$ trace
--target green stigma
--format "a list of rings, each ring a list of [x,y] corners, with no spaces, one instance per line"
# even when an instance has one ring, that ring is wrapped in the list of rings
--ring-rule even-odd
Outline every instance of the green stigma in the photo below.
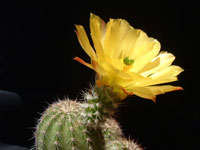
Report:
[[[123,61],[125,65],[131,65],[135,62],[134,61],[133,59],[129,59],[129,56],[128,56],[124,58]]]

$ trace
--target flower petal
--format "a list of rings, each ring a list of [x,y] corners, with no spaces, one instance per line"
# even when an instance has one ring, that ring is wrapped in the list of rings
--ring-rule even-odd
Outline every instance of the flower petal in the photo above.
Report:
[[[151,79],[158,79],[170,77],[175,77],[183,71],[184,71],[181,67],[174,65],[172,65],[168,67],[158,72],[157,72],[149,77],[153,78]]]
[[[95,36],[96,40],[100,41],[100,42],[103,46],[104,36],[105,38],[106,25],[104,21],[98,16],[95,15],[91,13],[90,16],[90,27],[92,40]],[[93,41],[94,43],[94,40]]]
[[[155,103],[156,97],[154,93],[153,94],[151,90],[145,87],[131,87],[131,88],[127,90],[132,92],[134,92],[132,93],[140,97],[147,99],[153,100]]]
[[[91,35],[94,45],[96,52],[99,62],[100,64],[103,60],[104,62],[104,57],[103,44],[105,32],[105,26],[106,28],[104,21],[99,17],[91,13],[90,18],[90,25]]]
[[[120,58],[121,54],[122,56],[123,49],[121,49],[121,45],[123,42],[123,41],[127,34],[130,30],[130,26],[128,22],[122,19],[110,19],[106,26],[106,31],[104,43],[103,47],[105,54],[111,57],[112,58]]]
[[[131,76],[127,73],[119,70],[114,67],[110,64],[105,62],[102,62],[102,66],[105,71],[107,74],[109,78],[110,82],[110,83],[115,84],[113,83],[117,84],[116,83],[120,85],[121,84],[127,80],[132,81],[132,80]]]
[[[171,65],[174,60],[175,60],[175,56],[173,54],[165,52],[160,52],[160,54],[149,63],[141,70],[140,70],[139,74],[140,73],[144,76],[148,76],[157,72]]]
[[[88,57],[89,55],[91,59],[96,60],[96,56],[95,52],[91,46],[89,42],[89,40],[83,26],[79,25],[75,25],[76,29],[77,29],[76,33],[80,44],[84,50],[88,55]]]
[[[133,51],[136,44],[140,35],[142,32],[142,31],[138,29],[134,29],[133,27],[129,26],[130,27],[126,27],[128,28],[128,32],[126,34],[123,39],[123,41],[120,41],[119,50],[121,50],[122,51],[120,56],[119,59],[122,59],[126,57],[130,57],[132,59],[136,59],[132,57],[134,56],[131,56],[132,51]],[[115,57],[117,57],[116,55]]]
[[[151,89],[151,92],[155,95],[164,94],[164,93],[178,90],[183,90],[183,88],[179,86],[164,85],[162,86],[151,86],[147,87],[150,91]]]
[[[106,72],[99,63],[93,60],[92,61],[92,65],[94,69],[97,73],[99,77],[105,76],[106,74]]]
[[[177,75],[181,73],[183,70],[182,68],[178,66],[177,66],[174,65],[170,66],[150,76],[151,77],[146,77],[145,80],[141,81],[139,81],[135,84],[132,86],[139,86],[139,87],[143,86],[147,86],[159,84],[171,82],[177,81],[178,79],[177,80]]]
[[[133,79],[133,82],[128,82],[130,83],[126,86],[130,87],[135,86],[140,87],[144,87],[154,85],[165,83],[177,81],[178,80],[177,77],[169,77],[157,79],[153,79],[150,77],[145,77],[138,79],[134,81]]]
[[[77,57],[73,58],[73,59],[86,66],[94,70],[94,69],[91,64],[85,62],[85,61],[78,57]]]
[[[145,42],[140,44],[144,46],[141,46],[141,48],[138,48],[138,49],[141,54],[136,54],[139,56],[135,56],[134,55],[135,59],[134,65],[131,71],[136,72],[138,72],[146,65],[154,58],[157,56],[160,50],[160,43],[156,40],[152,38],[149,38],[146,42],[144,41]]]

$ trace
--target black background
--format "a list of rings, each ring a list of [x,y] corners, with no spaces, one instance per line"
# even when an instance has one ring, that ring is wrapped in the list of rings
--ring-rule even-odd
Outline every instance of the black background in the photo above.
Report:
[[[184,91],[173,92],[163,95],[157,96],[157,103],[134,96],[130,97],[124,101],[124,105],[119,109],[117,117],[127,137],[135,139],[148,150],[181,150],[189,146],[189,149],[198,149],[197,145],[200,132],[199,128],[200,122],[198,95],[199,89],[199,75],[198,71],[199,67],[199,12],[198,3],[188,2],[162,1],[158,2],[150,1],[128,1],[124,0],[118,1],[69,1],[65,0],[49,1],[42,0],[28,1],[15,1],[10,0],[0,3],[0,89],[17,93],[22,99],[22,105],[17,109],[4,113],[4,121],[0,122],[1,126],[0,133],[1,141],[11,144],[15,144],[31,148],[33,144],[32,136],[37,119],[47,106],[58,98],[62,99],[67,96],[72,99],[81,98],[80,92],[89,86],[89,82],[94,82],[94,72],[71,59],[76,56],[89,60],[89,59],[80,46],[76,37],[74,24],[83,24],[89,35],[89,13],[92,12],[98,15],[107,22],[111,18],[122,18],[127,20],[133,27],[143,29],[148,35],[157,39],[161,42],[162,48],[160,49],[173,53],[176,57],[174,64],[178,65],[186,69],[179,77],[179,81],[171,84],[183,86]]]

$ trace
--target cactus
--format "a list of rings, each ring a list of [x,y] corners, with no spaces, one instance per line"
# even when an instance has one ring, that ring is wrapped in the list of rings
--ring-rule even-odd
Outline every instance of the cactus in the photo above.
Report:
[[[128,140],[125,138],[124,137],[119,125],[115,119],[110,118],[105,121],[106,122],[102,125],[102,129],[106,144],[106,150],[142,150],[142,148],[136,143],[134,141]]]
[[[130,146],[129,142],[124,139],[120,128],[117,122],[113,118],[109,117],[101,117],[100,113],[101,114],[105,115],[107,112],[102,108],[102,104],[99,103],[92,90],[92,95],[89,96],[89,93],[86,93],[85,97],[90,98],[89,101],[93,101],[93,103],[88,103],[84,102],[82,103],[74,101],[68,100],[59,101],[53,104],[46,110],[41,118],[38,123],[36,133],[35,131],[36,142],[35,144],[36,150],[116,150],[141,150],[139,149],[135,149]],[[102,121],[97,122],[92,120],[98,119]],[[89,111],[92,114],[88,115]],[[99,113],[97,116],[97,110]],[[96,98],[95,100],[92,98]],[[85,115],[82,114],[85,113]]]
[[[90,128],[83,124],[81,114],[80,115],[81,104],[78,103],[74,101],[66,100],[65,101],[61,101],[56,103],[49,107],[43,115],[39,122],[36,133],[35,132],[36,140],[36,149],[39,150],[103,150],[104,148],[104,140],[101,129],[97,127],[98,128]],[[95,144],[98,143],[100,144]]]

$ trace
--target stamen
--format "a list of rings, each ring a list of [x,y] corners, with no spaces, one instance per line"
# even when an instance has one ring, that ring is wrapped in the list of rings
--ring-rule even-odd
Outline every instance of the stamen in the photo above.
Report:
[[[123,61],[125,65],[132,65],[134,62],[134,60],[129,58],[129,56],[128,56],[124,58]]]

